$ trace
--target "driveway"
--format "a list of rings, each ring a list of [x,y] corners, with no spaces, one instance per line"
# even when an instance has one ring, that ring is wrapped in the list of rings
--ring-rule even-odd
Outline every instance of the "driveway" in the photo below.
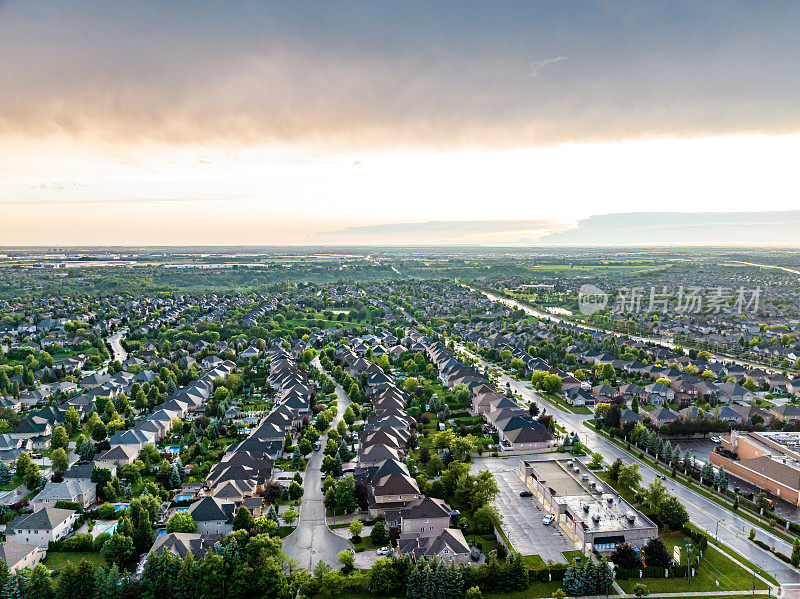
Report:
[[[312,453],[305,472],[304,481],[304,490],[297,528],[283,541],[283,551],[311,573],[319,561],[324,561],[334,568],[339,568],[338,553],[343,550],[353,549],[353,545],[349,540],[335,534],[326,524],[322,490],[321,467],[323,456],[323,451],[317,451]],[[342,416],[348,400],[345,393],[337,384],[338,408],[337,415],[332,424],[334,428]],[[325,439],[321,438],[321,444],[325,446]]]
[[[523,456],[515,456],[507,458],[495,458],[477,459],[473,465],[473,471],[488,469],[493,475],[499,487],[499,494],[493,503],[498,509],[503,518],[503,530],[516,551],[524,555],[540,555],[545,561],[566,562],[562,552],[576,549],[574,545],[555,524],[548,526],[541,524],[545,513],[535,498],[523,498],[518,494],[526,488],[514,470]]]

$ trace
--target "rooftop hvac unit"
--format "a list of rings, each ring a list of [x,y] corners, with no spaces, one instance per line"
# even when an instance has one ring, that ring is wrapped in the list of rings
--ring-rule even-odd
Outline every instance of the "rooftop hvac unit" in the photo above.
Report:
[[[592,520],[597,523],[597,522],[601,521],[599,520],[601,519],[599,514],[595,514],[592,516]]]
[[[590,508],[588,504],[583,504],[582,507],[584,512],[587,513],[588,513]]]
[[[612,504],[614,500],[612,496],[610,496],[606,498],[608,504]]]
[[[589,479],[589,475],[587,474],[583,474],[582,479],[584,481],[588,481]]]
[[[629,522],[632,523],[635,521],[636,517],[634,512],[628,512],[626,516]]]
[[[574,472],[580,472],[580,467],[576,465],[574,467]]]
[[[569,467],[573,466],[574,462],[573,458],[566,461]]]

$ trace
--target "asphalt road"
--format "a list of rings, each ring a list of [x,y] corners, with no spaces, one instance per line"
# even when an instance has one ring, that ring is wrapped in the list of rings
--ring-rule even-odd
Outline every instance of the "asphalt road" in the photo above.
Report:
[[[349,540],[335,534],[326,523],[322,489],[321,470],[323,451],[313,452],[306,469],[304,479],[304,494],[302,499],[297,528],[283,540],[283,551],[311,573],[319,561],[324,561],[334,568],[339,568],[338,553],[343,550],[353,549],[353,545]],[[332,424],[334,428],[341,418],[346,407],[350,402],[343,390],[338,384],[336,391],[338,400],[337,415]],[[320,443],[324,447],[326,438],[321,438]],[[321,368],[317,360],[316,367]]]
[[[734,551],[774,576],[786,590],[800,590],[800,571],[749,541],[748,535],[751,528],[755,528],[757,538],[787,555],[791,555],[791,545],[699,494],[668,478],[664,483],[667,487],[685,506],[693,523],[700,528],[708,531],[712,537],[716,535],[720,543],[729,547]],[[591,419],[591,415],[580,415],[565,411],[534,392],[530,383],[517,381],[505,374],[500,374],[501,385],[508,385],[525,400],[535,400],[540,407],[547,406],[547,413],[554,415],[560,424],[570,432],[577,431],[580,439],[591,451],[601,453],[607,465],[619,457],[626,466],[636,462],[642,475],[642,484],[646,486],[655,480],[657,474],[655,470],[625,450],[583,425],[584,421]],[[459,350],[470,353],[460,345]],[[488,366],[482,359],[481,364]]]
[[[128,355],[122,346],[121,341],[123,337],[123,331],[119,331],[110,336],[106,340],[112,351],[112,360],[117,360],[121,363],[127,359]]]

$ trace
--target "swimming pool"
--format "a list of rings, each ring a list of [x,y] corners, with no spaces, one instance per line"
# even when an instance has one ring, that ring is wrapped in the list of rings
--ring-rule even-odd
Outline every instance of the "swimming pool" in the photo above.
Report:
[[[115,511],[121,511],[129,508],[131,504],[127,503],[118,503],[114,505]]]
[[[183,501],[187,501],[191,500],[192,496],[191,494],[180,494],[175,496],[174,500],[177,502]]]

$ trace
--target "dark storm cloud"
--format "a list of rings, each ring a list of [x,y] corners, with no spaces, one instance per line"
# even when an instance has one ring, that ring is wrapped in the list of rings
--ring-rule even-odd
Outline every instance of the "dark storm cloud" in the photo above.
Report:
[[[0,9],[0,133],[25,136],[58,135],[113,143],[127,142],[253,144],[274,141],[381,147],[403,144],[449,147],[469,145],[511,146],[655,136],[692,136],[737,133],[786,133],[800,131],[800,42],[800,5],[793,3],[595,3],[529,2],[484,3],[262,2],[39,3],[7,2]]]

